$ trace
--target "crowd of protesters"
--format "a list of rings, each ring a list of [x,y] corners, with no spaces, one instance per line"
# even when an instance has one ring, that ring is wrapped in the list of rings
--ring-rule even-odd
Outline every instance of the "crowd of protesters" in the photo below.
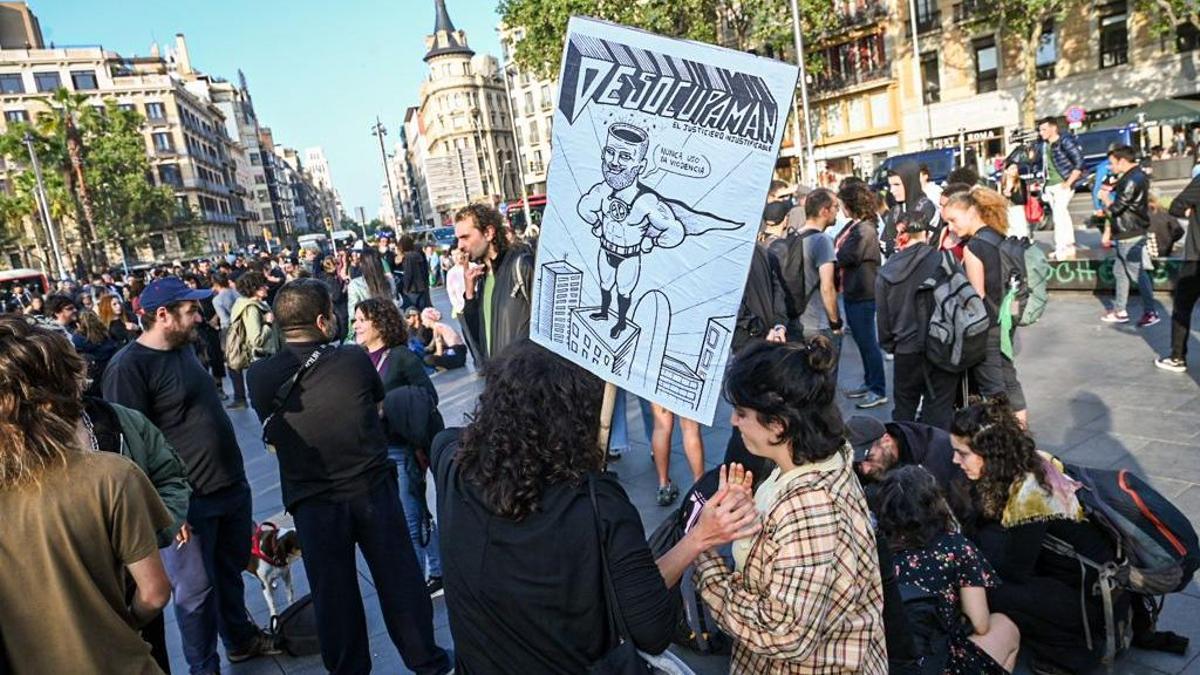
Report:
[[[369,672],[371,657],[356,555],[366,561],[389,636],[409,669],[419,673],[571,673],[659,657],[677,635],[679,585],[686,580],[732,645],[732,672],[1011,673],[1022,650],[1038,673],[1083,672],[1099,663],[1111,612],[1092,591],[1096,575],[1043,542],[1062,541],[1101,565],[1118,558],[1113,541],[1086,516],[1064,464],[1035,446],[1005,310],[1000,242],[1025,232],[1022,187],[1010,180],[991,191],[963,171],[939,188],[911,161],[890,171],[886,196],[854,177],[810,192],[772,185],[739,316],[725,388],[733,429],[723,466],[707,480],[700,424],[679,419],[694,485],[683,505],[704,504],[670,545],[653,550],[634,504],[606,467],[628,443],[615,428],[608,454],[596,450],[602,382],[528,340],[536,242],[516,238],[490,206],[469,206],[455,216],[456,251],[446,257],[419,248],[409,235],[337,252],[283,251],[154,268],[144,278],[106,273],[44,293],[14,286],[0,315],[0,512],[14,515],[0,534],[0,555],[14,563],[0,577],[0,665],[18,672],[170,672],[162,610],[172,596],[183,655],[192,674],[220,672],[219,640],[230,663],[281,652],[274,635],[249,619],[242,576],[251,554],[253,500],[229,410],[252,409],[278,462],[283,506],[293,515],[312,596],[324,667],[335,673]],[[947,264],[959,270],[987,309],[986,351],[960,373],[931,359],[925,347],[931,300],[923,284]],[[1108,154],[1117,181],[1103,201],[1123,283],[1109,317],[1124,317],[1129,284],[1143,282],[1143,252],[1151,226],[1148,186],[1127,147]],[[1199,177],[1170,204],[1170,216],[1190,219],[1176,298],[1171,355],[1157,365],[1183,371],[1191,309],[1200,293]],[[443,430],[434,373],[467,367],[468,357],[483,374],[483,392],[466,426]],[[664,508],[680,499],[668,466],[675,416],[663,407],[643,406]],[[1134,645],[1178,652],[1183,638],[1156,630],[1147,598],[1127,593],[1114,611],[1132,619]],[[1049,125],[1042,131],[1063,191],[1079,178]],[[444,593],[455,652],[436,644],[431,598]],[[861,361],[862,380],[847,381],[839,364],[847,330]],[[863,411],[894,403],[891,421],[841,416],[839,395]],[[449,321],[433,306],[429,289],[445,282],[450,299]],[[912,614],[914,593],[929,600],[935,628]],[[1143,324],[1155,313],[1151,288],[1142,287]],[[36,612],[11,601],[40,588]],[[41,649],[48,634],[72,649]]]

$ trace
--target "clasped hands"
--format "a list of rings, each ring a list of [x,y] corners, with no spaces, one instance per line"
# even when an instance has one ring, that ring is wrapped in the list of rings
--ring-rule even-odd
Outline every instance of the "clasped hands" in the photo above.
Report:
[[[705,504],[697,522],[686,536],[694,539],[696,546],[702,551],[739,539],[756,535],[762,526],[753,498],[753,473],[740,464],[733,463],[719,468],[719,489]]]

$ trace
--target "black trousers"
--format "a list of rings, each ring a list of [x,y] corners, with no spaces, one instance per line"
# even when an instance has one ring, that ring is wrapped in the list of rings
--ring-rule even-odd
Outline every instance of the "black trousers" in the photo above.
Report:
[[[448,654],[435,643],[432,605],[409,537],[394,472],[369,489],[345,501],[329,502],[316,498],[303,501],[294,507],[294,519],[312,592],[324,668],[337,675],[364,674],[372,670],[363,600],[358,581],[355,550],[360,550],[370,570],[387,630],[406,667],[419,675],[436,675],[452,669]]]
[[[1173,296],[1172,326],[1171,335],[1171,357],[1186,361],[1187,343],[1189,337],[1192,314],[1195,306],[1200,296],[1200,261],[1186,261],[1180,271]]]
[[[894,371],[893,394],[894,404],[893,421],[917,421],[948,430],[952,421],[955,398],[960,382],[960,376],[937,367],[929,362],[923,354],[906,354],[896,353],[894,357]],[[920,419],[918,420],[918,406],[920,410]]]

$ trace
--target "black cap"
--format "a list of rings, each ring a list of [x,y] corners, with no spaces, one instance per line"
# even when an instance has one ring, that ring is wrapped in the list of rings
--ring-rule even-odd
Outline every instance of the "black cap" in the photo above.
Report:
[[[846,426],[848,439],[853,448],[855,461],[861,461],[865,459],[870,448],[877,440],[887,433],[885,425],[875,418],[866,416],[853,416],[847,421]]]

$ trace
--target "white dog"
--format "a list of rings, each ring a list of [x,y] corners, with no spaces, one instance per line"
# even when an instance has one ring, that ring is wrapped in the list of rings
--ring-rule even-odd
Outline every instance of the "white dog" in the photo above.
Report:
[[[270,522],[264,522],[255,528],[252,538],[252,555],[246,570],[255,575],[262,585],[262,590],[272,618],[278,615],[273,592],[279,580],[283,580],[287,603],[290,607],[294,599],[294,592],[290,569],[291,564],[302,554],[297,532],[291,528],[281,528]]]

